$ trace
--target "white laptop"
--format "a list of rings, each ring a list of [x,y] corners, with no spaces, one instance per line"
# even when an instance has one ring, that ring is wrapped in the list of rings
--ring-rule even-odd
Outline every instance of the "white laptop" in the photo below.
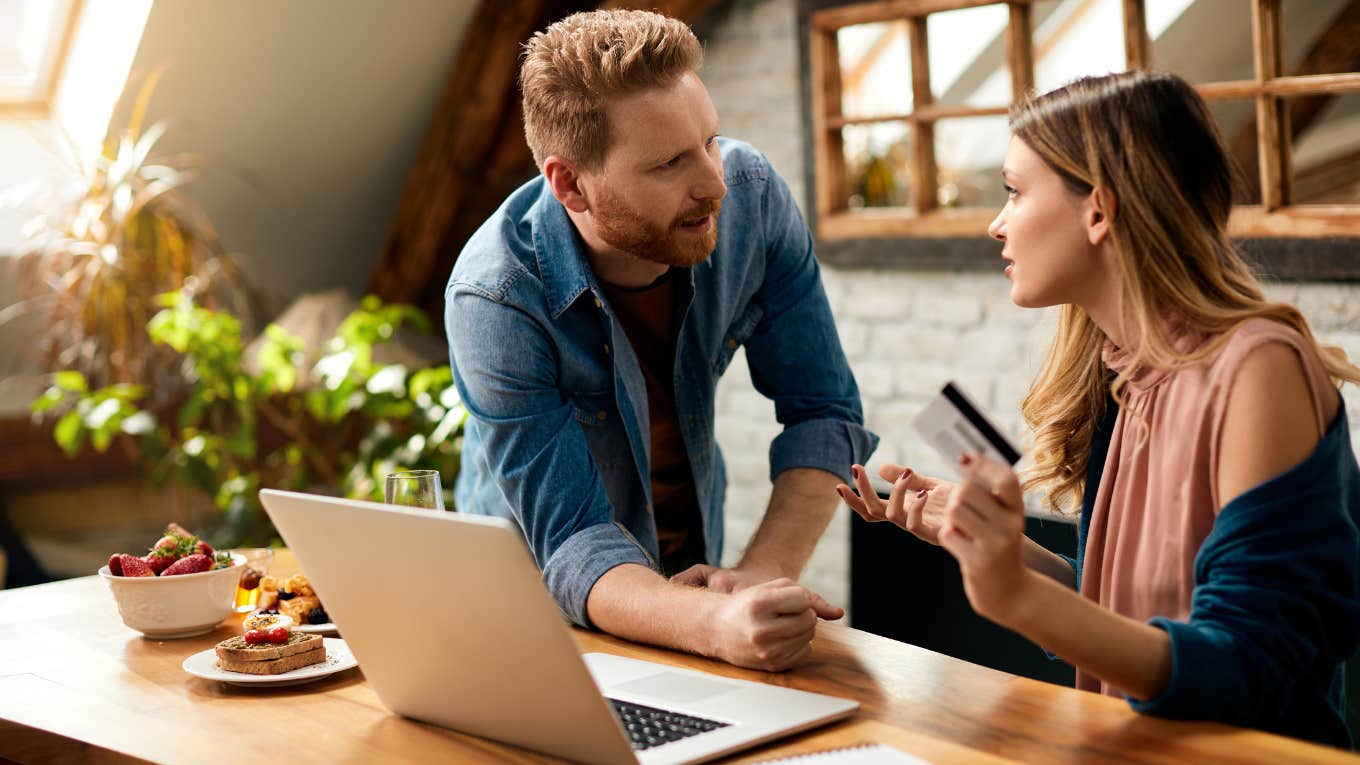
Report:
[[[550,596],[515,524],[503,518],[423,510],[265,489],[259,493],[268,514],[317,591],[367,679],[386,707],[401,715],[569,759],[602,765],[696,763],[851,715],[858,702],[600,653],[580,654],[566,621]]]

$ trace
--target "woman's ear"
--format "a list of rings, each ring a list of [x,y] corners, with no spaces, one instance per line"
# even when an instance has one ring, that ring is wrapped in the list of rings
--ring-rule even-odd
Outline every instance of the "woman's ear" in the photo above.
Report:
[[[588,211],[589,207],[581,186],[581,176],[575,165],[568,160],[557,155],[551,155],[544,161],[543,173],[555,197],[571,212],[584,213]]]
[[[1085,220],[1089,242],[1093,245],[1099,245],[1105,242],[1111,234],[1113,221],[1117,213],[1117,200],[1111,191],[1106,188],[1098,187],[1093,189],[1087,200],[1085,215]]]

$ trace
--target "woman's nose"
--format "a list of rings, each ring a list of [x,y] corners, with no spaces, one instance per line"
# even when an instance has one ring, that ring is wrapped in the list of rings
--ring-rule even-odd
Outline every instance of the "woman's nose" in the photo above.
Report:
[[[1005,211],[1003,209],[990,224],[987,230],[989,236],[999,241],[1005,241]]]

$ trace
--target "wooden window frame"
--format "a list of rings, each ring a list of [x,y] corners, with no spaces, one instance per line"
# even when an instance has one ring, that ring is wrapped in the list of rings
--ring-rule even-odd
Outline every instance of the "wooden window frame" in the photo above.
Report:
[[[988,208],[939,209],[936,204],[934,124],[941,119],[1006,114],[1010,105],[978,108],[934,105],[929,83],[927,17],[934,13],[990,5],[1007,5],[1006,57],[1012,77],[1012,100],[1020,100],[1033,88],[1034,68],[1031,0],[880,0],[814,10],[808,18],[815,201],[818,237],[827,241],[890,237],[941,238],[974,237],[984,230],[998,211]],[[1295,76],[1283,75],[1281,0],[1251,0],[1255,79],[1197,84],[1196,89],[1207,100],[1252,98],[1255,102],[1261,205],[1236,205],[1229,222],[1229,235],[1240,238],[1311,238],[1360,236],[1360,205],[1292,205],[1291,142],[1285,96],[1360,93],[1360,72]],[[841,114],[841,77],[837,32],[842,28],[859,24],[901,20],[907,23],[912,70],[913,107],[911,113],[850,119]],[[845,199],[845,160],[841,128],[849,124],[906,123],[912,143],[916,208],[849,209]],[[1146,68],[1151,63],[1143,0],[1122,0],[1126,66],[1130,69]]]

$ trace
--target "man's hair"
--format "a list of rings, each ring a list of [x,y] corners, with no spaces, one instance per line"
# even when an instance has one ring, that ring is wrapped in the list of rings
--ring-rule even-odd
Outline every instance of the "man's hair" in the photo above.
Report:
[[[538,33],[526,43],[519,76],[527,142],[540,169],[546,156],[560,155],[590,170],[600,167],[612,139],[605,107],[609,97],[669,85],[687,71],[696,71],[702,66],[702,47],[686,23],[653,12],[630,10],[601,10],[573,14]]]

